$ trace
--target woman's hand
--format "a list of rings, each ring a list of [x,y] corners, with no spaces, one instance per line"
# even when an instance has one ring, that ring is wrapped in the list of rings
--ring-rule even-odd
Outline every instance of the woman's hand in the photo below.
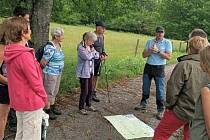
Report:
[[[3,84],[8,84],[8,82],[7,78],[0,74],[0,82],[5,83]]]
[[[44,68],[47,64],[48,62],[44,59],[42,58],[40,62],[41,68]]]

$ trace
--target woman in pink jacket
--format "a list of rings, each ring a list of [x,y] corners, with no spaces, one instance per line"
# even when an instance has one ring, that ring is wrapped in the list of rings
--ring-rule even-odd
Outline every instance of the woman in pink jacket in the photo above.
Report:
[[[4,22],[4,26],[7,30],[5,32],[5,36],[8,41],[10,41],[9,45],[7,45],[4,54],[4,59],[7,67],[8,79],[8,85],[10,101],[10,106],[16,110],[17,122],[17,131],[15,140],[41,140],[41,129],[42,115],[42,111],[44,107],[47,102],[47,96],[43,86],[42,75],[40,67],[34,56],[34,52],[32,48],[25,47],[26,42],[31,39],[31,32],[29,24],[24,18],[20,17],[13,17]]]

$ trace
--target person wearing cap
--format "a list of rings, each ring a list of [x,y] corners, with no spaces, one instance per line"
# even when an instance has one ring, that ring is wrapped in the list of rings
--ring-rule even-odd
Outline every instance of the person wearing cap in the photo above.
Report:
[[[199,53],[202,49],[206,47],[208,43],[208,39],[202,37],[192,35],[198,31],[193,31],[190,36],[189,43],[187,50],[187,55],[182,56],[177,59],[179,63],[175,67],[167,83],[166,98],[166,109],[164,113],[163,117],[158,125],[155,129],[153,140],[167,140],[172,134],[174,132],[178,129],[183,126],[184,128],[183,132],[184,136],[184,140],[189,140],[189,122],[194,118],[195,106],[196,101],[200,93],[201,88],[209,82],[208,75],[204,72],[203,72],[200,66],[200,57]]]
[[[165,91],[165,75],[164,71],[166,63],[166,59],[167,60],[171,59],[172,53],[172,46],[171,42],[167,39],[164,38],[165,31],[163,27],[157,27],[155,31],[156,31],[155,35],[156,35],[154,39],[151,39],[147,41],[145,50],[143,52],[143,58],[147,58],[147,61],[144,68],[143,79],[142,94],[142,98],[140,104],[138,104],[135,108],[135,110],[146,110],[147,104],[147,99],[149,98],[150,94],[150,90],[151,82],[152,78],[154,78],[156,86],[156,95],[157,113],[156,115],[157,119],[161,119],[162,114],[164,110],[164,106],[165,96],[164,97]]]
[[[104,33],[106,29],[106,26],[104,22],[98,21],[100,22],[96,22],[96,28],[95,33],[97,36],[97,40],[93,45],[94,49],[98,52],[99,52],[100,56],[100,58],[94,59],[94,74],[92,82],[93,83],[92,100],[96,102],[97,102],[101,101],[97,98],[96,93],[97,84],[98,76],[100,76],[101,70],[102,61],[105,61],[106,60],[108,55],[105,53],[104,44]]]
[[[54,120],[58,117],[55,115],[61,115],[61,111],[55,106],[55,100],[57,95],[59,91],[60,82],[61,78],[62,71],[64,67],[64,54],[61,47],[61,42],[63,41],[64,37],[64,33],[63,29],[59,28],[53,28],[51,31],[52,40],[44,47],[44,53],[40,63],[42,65],[43,69],[43,78],[44,86],[48,96],[48,104],[46,107],[45,112],[49,114],[49,118],[52,120]]]

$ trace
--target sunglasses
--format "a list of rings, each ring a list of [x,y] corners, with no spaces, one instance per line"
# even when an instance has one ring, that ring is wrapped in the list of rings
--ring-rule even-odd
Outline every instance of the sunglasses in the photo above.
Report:
[[[158,31],[155,33],[164,33],[164,31]]]

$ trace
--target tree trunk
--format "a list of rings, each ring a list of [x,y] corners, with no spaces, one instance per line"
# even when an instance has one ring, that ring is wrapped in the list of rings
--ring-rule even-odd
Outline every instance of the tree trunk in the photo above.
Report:
[[[32,0],[32,17],[31,21],[32,35],[33,38],[32,39],[34,43],[34,48],[36,49],[40,47],[42,45],[46,43],[49,39],[49,30],[51,15],[51,13],[53,5],[53,0]]]

